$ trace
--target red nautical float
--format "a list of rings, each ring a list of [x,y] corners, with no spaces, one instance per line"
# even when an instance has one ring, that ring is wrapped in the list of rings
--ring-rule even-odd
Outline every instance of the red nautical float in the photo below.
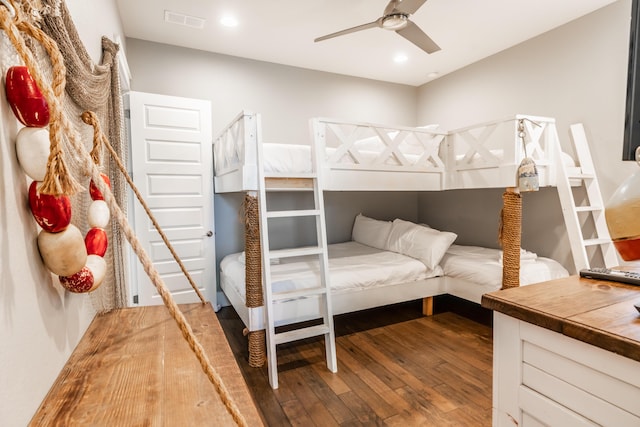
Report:
[[[104,196],[94,183],[93,178],[90,183],[90,189],[89,187],[90,195],[92,200],[104,200]],[[109,178],[106,174],[102,173],[100,175],[102,179],[109,188],[111,187]]]
[[[69,276],[60,276],[59,279],[60,283],[63,287],[71,292],[78,293],[82,293],[87,292],[93,287],[94,283],[94,279],[92,271],[85,265],[81,270]]]
[[[30,209],[37,223],[45,230],[52,233],[56,233],[65,230],[70,223],[72,214],[70,197],[64,195],[56,196],[39,193],[38,188],[41,183],[38,181],[33,181],[30,186],[28,196]]]
[[[100,228],[95,227],[90,229],[87,233],[85,237],[85,244],[87,251],[87,255],[98,255],[102,257],[106,252],[108,245],[108,239],[106,231]]]
[[[11,66],[7,72],[5,82],[6,97],[17,119],[23,124],[28,127],[43,127],[48,125],[49,121],[49,107],[46,100],[26,66]]]

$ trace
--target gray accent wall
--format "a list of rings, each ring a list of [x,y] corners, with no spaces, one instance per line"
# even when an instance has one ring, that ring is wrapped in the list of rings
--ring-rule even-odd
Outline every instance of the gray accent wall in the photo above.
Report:
[[[555,117],[561,142],[565,151],[572,153],[569,126],[574,123],[583,123],[605,202],[609,199],[619,184],[638,168],[634,162],[622,162],[631,0],[621,0],[572,22],[420,87],[417,109],[419,123],[438,123],[445,129],[454,129],[469,124],[512,115],[516,113]],[[433,221],[445,228],[464,231],[459,241],[495,246],[497,242],[485,228],[495,225],[496,211],[501,204],[501,190],[480,190],[477,194],[457,191],[439,194],[421,193],[419,204],[420,218],[426,222]],[[572,271],[573,264],[557,191],[548,188],[538,193],[523,194],[523,223],[522,246],[539,254],[555,258]],[[473,211],[459,212],[470,207],[467,200],[472,200]]]

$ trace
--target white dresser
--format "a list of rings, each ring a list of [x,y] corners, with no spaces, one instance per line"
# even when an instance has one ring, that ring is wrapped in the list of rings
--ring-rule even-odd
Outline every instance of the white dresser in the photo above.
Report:
[[[573,277],[490,293],[483,297],[483,306],[494,310],[493,419],[493,426],[610,426],[614,427],[640,426],[640,315],[632,305],[640,300],[640,287]]]

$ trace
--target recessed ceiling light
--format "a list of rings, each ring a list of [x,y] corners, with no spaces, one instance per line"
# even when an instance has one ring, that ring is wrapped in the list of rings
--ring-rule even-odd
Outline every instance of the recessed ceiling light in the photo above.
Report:
[[[234,27],[238,26],[238,20],[234,17],[230,15],[225,15],[219,20],[220,24],[226,27]]]
[[[408,60],[408,56],[406,54],[400,53],[401,54],[396,54],[393,59],[395,63],[402,63],[407,61]]]
[[[430,78],[434,78],[439,76],[439,72],[435,71],[433,72],[431,72],[427,74],[427,77]]]

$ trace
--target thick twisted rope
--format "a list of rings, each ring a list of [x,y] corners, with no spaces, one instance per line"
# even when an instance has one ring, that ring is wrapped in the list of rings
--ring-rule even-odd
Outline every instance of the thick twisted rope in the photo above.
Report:
[[[102,179],[100,172],[81,142],[71,123],[63,112],[59,98],[56,94],[62,86],[61,97],[65,87],[58,84],[55,92],[44,78],[10,14],[8,8],[0,7],[0,24],[23,60],[47,101],[53,119],[49,127],[58,122],[57,132],[64,132],[85,166],[84,172],[93,179],[94,183],[102,193],[113,215],[124,231],[126,237],[142,264],[145,271],[156,288],[169,312],[179,326],[180,331],[198,360],[207,377],[214,386],[227,410],[238,425],[247,426],[246,421],[233,400],[217,372],[211,364],[203,348],[186,319],[173,299],[169,291],[137,237],[129,225],[125,215],[118,205],[110,189]],[[56,167],[48,167],[47,176],[50,180],[49,194],[72,194],[78,185],[67,172],[60,151],[50,161],[56,162]],[[54,75],[64,70],[59,52],[51,47],[51,61],[54,67]],[[43,36],[43,40],[50,40],[43,32],[35,38]],[[52,137],[52,145],[57,144],[58,140]],[[55,133],[57,138],[61,137],[62,133]],[[59,176],[63,171],[66,176]]]
[[[183,273],[198,296],[201,302],[205,304],[205,299],[195,282],[159,224],[148,205],[143,198],[137,187],[128,173],[124,165],[102,131],[97,117],[93,111],[85,111],[81,116],[82,120],[87,124],[92,126],[94,130],[94,139],[93,148],[90,155],[94,163],[98,164],[100,148],[104,146],[109,152],[113,161],[114,161],[147,214],[153,225],[159,234]]]
[[[109,206],[113,215],[122,228],[127,239],[142,264],[144,270],[153,283],[167,308],[178,325],[183,336],[196,356],[204,372],[215,388],[225,406],[236,423],[241,426],[247,426],[246,421],[235,403],[231,398],[230,394],[219,375],[209,360],[202,346],[195,336],[191,327],[175,302],[155,267],[128,222],[125,215],[117,204],[114,197],[109,188],[100,176],[100,171],[91,161],[90,156],[82,146],[78,146],[77,148],[92,166],[90,172],[94,183],[102,193],[106,202]]]
[[[503,193],[503,207],[501,213],[499,232],[499,239],[503,249],[503,272],[502,289],[520,286],[520,265],[521,231],[521,219],[522,201],[521,194],[508,190]]]
[[[72,195],[82,188],[69,172],[64,160],[61,145],[61,140],[64,135],[70,136],[75,134],[69,121],[63,119],[64,115],[62,107],[59,101],[64,93],[66,71],[64,65],[64,61],[54,41],[31,23],[21,18],[20,8],[16,8],[15,22],[7,8],[0,6],[0,25],[24,62],[48,103],[50,114],[49,134],[50,138],[50,152],[45,176],[40,188],[40,193],[55,195]],[[31,36],[43,45],[50,57],[54,73],[52,85],[46,84],[45,80],[37,65],[32,53],[26,45],[25,40],[20,33],[21,31]]]
[[[259,214],[259,207],[257,197],[246,194],[244,200],[245,248],[245,283],[246,307],[253,308],[263,306],[262,271]],[[266,359],[266,346],[265,342],[266,334],[265,329],[256,331],[247,331],[248,337],[249,363],[250,367],[259,367],[263,366]]]

